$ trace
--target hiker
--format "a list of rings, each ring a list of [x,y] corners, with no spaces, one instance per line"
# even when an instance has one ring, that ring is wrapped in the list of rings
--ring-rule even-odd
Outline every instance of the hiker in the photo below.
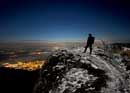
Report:
[[[90,56],[92,53],[92,48],[93,50],[92,45],[94,44],[95,36],[94,38],[90,32],[89,35],[86,46],[85,45],[85,49],[83,53],[86,53],[88,46],[90,49]]]

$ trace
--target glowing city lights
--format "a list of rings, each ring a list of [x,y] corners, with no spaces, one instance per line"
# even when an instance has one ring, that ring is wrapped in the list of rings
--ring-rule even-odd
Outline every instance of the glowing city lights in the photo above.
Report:
[[[36,61],[34,62],[18,62],[13,64],[7,63],[2,64],[4,67],[8,68],[21,69],[31,71],[33,71],[41,68],[43,64],[44,66],[45,62],[46,61]]]

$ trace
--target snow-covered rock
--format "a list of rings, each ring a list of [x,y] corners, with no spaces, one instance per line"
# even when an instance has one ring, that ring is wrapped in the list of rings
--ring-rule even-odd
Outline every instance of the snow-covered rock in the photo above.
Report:
[[[52,54],[48,60],[48,63],[42,67],[42,69],[40,73],[40,77],[34,89],[34,93],[130,93],[129,87],[130,85],[129,80],[126,79],[126,76],[124,70],[122,70],[117,64],[116,66],[114,62],[113,64],[113,59],[104,53],[102,49],[95,49],[92,55],[89,55],[89,53],[81,53],[83,52],[83,48],[78,48],[76,49],[68,49],[57,51],[56,53]]]

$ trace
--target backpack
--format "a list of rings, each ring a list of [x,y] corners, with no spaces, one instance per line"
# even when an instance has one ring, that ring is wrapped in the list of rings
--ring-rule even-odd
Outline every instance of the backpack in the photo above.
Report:
[[[94,44],[95,38],[96,37],[92,37],[92,44]]]

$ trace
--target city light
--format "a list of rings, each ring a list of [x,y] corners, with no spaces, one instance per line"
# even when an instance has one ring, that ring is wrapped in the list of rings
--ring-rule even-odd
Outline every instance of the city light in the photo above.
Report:
[[[7,63],[2,64],[4,67],[9,68],[20,69],[24,70],[33,71],[41,68],[43,64],[44,66],[45,62],[46,61],[35,61],[33,62],[18,62],[13,64]]]
[[[57,46],[56,45],[53,49],[55,50],[53,51],[59,50],[61,48]]]

